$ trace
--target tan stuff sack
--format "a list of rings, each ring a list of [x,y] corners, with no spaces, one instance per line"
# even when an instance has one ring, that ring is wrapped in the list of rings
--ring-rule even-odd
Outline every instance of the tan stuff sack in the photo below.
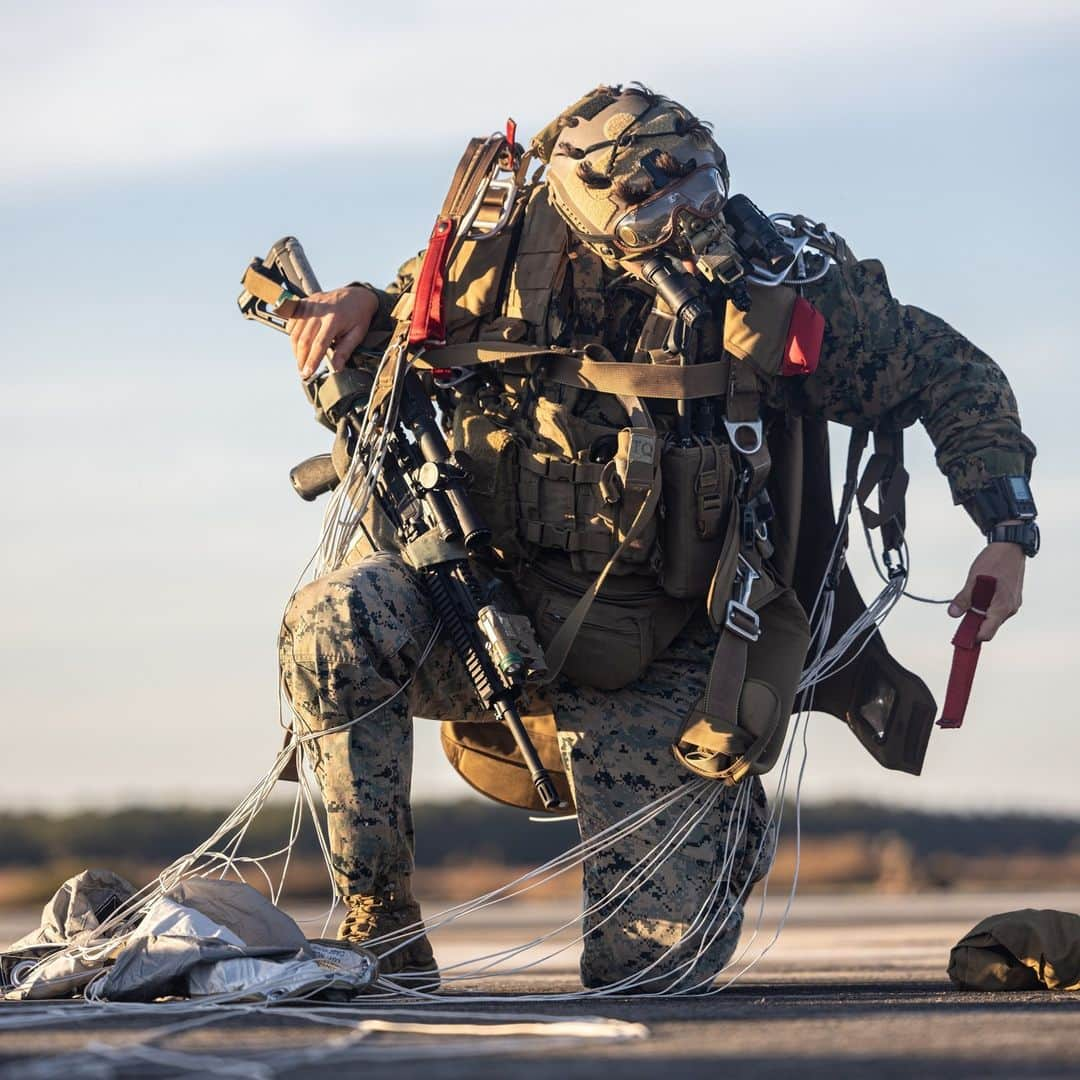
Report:
[[[949,978],[960,989],[989,991],[1004,990],[1080,990],[1080,915],[1052,910],[1025,909],[988,917],[974,927],[952,948],[948,969]]]
[[[451,765],[475,790],[499,802],[540,813],[548,812],[541,801],[511,733],[504,724],[446,721],[441,724],[441,739],[444,752]],[[523,709],[522,720],[542,763],[547,770],[565,807],[554,812],[573,813],[573,796],[559,749],[556,725],[550,709],[538,699],[531,709]]]

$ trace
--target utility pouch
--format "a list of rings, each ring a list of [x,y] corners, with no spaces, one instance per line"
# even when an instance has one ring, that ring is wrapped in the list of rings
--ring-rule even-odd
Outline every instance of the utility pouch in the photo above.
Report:
[[[662,459],[663,506],[662,535],[663,563],[661,583],[667,595],[678,598],[697,598],[705,596],[722,554],[733,501],[734,473],[729,446],[707,439],[696,439],[694,445],[687,447],[670,444],[664,447]]]
[[[600,486],[600,493],[605,499],[602,510],[614,506],[609,520],[612,538],[611,554],[623,543],[653,487],[662,482],[659,467],[661,447],[655,429],[630,427],[622,429],[617,433],[615,454],[610,464],[616,481],[617,500],[613,505],[608,497],[612,473],[606,470]],[[624,565],[643,567],[651,561],[657,537],[658,525],[655,515],[645,526],[641,533],[624,548],[618,560]]]
[[[698,606],[693,601],[671,598],[659,587],[654,575],[631,574],[609,577],[592,602],[561,669],[572,681],[604,690],[616,690],[636,680],[681,631]],[[546,556],[525,567],[516,584],[545,651],[595,579],[591,574],[577,574],[565,560]]]
[[[471,478],[470,493],[478,514],[492,531],[492,548],[504,559],[524,554],[524,549],[518,538],[519,513],[516,482],[518,470],[519,446],[512,432],[496,423],[467,398],[459,403],[453,418],[453,446],[467,456]]]

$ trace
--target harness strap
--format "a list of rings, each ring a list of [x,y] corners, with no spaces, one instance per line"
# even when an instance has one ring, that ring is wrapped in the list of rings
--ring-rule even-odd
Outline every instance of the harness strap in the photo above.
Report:
[[[729,363],[728,359],[689,366],[636,364],[615,361],[608,350],[592,343],[579,351],[509,342],[465,342],[428,349],[423,356],[410,356],[409,363],[420,369],[458,368],[515,360],[546,359],[544,373],[556,383],[621,396],[670,400],[721,397],[728,391]],[[373,389],[373,402],[382,402],[393,382],[388,373]]]
[[[473,138],[469,143],[456,169],[430,237],[417,278],[408,341],[414,346],[445,341],[445,321],[443,307],[443,293],[446,271],[464,240],[460,227],[462,219],[478,194],[482,183],[496,163],[506,144],[504,139],[494,137],[486,139]]]
[[[726,360],[685,366],[622,363],[611,360],[601,361],[590,359],[588,349],[584,358],[555,355],[545,367],[545,374],[554,381],[562,384],[604,393],[627,394],[639,397],[672,400],[684,400],[723,396],[727,388],[729,364]]]
[[[764,437],[760,412],[760,388],[758,378],[748,361],[733,357],[729,363],[729,371],[726,392],[724,420],[732,446],[749,468],[749,482],[740,497],[745,505],[764,489],[771,467],[771,458]]]

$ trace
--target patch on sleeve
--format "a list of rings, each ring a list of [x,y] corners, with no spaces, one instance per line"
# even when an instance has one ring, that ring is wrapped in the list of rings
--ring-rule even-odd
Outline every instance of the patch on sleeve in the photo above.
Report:
[[[795,300],[789,325],[780,374],[786,376],[814,374],[819,362],[825,326],[825,318],[811,303],[800,297]]]

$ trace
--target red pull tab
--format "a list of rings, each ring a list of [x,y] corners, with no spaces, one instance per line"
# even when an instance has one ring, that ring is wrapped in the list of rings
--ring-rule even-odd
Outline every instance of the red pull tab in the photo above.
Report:
[[[783,376],[810,375],[816,370],[819,362],[826,320],[811,303],[797,296],[790,320],[781,370]]]
[[[506,169],[515,170],[520,162],[516,148],[516,136],[517,126],[513,118],[508,117],[505,130],[506,145],[501,162]]]
[[[435,223],[416,284],[414,302],[409,332],[409,344],[445,344],[445,326],[443,310],[443,293],[445,282],[446,259],[454,231],[454,224],[451,218],[440,218]]]
[[[948,682],[945,701],[938,727],[954,729],[962,725],[972,687],[981,647],[977,634],[985,618],[996,589],[997,579],[991,576],[978,575],[972,593],[972,604],[964,616],[952,640],[954,655]]]

